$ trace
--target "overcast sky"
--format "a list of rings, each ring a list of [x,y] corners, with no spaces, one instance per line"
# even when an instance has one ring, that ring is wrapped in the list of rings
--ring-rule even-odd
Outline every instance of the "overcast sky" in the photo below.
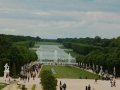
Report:
[[[47,38],[54,39],[52,38],[80,37],[91,37],[100,36],[103,38],[110,38],[120,36],[120,0],[0,0],[0,33],[3,34],[23,35],[38,36],[42,38]]]

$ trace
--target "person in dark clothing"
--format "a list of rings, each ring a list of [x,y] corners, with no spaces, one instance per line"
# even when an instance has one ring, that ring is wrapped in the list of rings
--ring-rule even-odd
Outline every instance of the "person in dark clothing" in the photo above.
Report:
[[[85,90],[88,90],[88,87],[86,86]]]
[[[88,90],[91,90],[91,87],[89,83],[88,88]]]
[[[63,88],[62,83],[61,80],[59,86],[60,90],[62,90],[62,86]]]
[[[111,87],[113,87],[113,81],[111,80],[110,79]]]
[[[65,82],[62,87],[63,87],[63,90],[66,90],[67,87]]]
[[[60,82],[60,86],[62,84],[61,80]]]
[[[116,81],[114,79],[113,84],[113,86],[116,87]]]
[[[60,90],[62,90],[63,87],[61,83],[59,87],[60,87]]]

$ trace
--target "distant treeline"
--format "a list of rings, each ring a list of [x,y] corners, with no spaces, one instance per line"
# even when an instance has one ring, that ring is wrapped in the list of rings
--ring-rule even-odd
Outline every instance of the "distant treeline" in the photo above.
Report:
[[[18,76],[19,72],[20,74],[21,66],[23,66],[25,64],[29,63],[29,62],[37,60],[37,56],[35,52],[36,51],[33,51],[29,50],[29,48],[34,46],[35,42],[35,41],[39,41],[42,40],[38,37],[22,36],[9,35],[5,35],[1,34],[0,37],[0,76],[3,76],[4,71],[4,67],[5,63],[8,63],[10,67],[10,75],[13,76]]]
[[[12,35],[10,35],[0,34],[0,38],[3,37],[9,38],[9,40],[11,40],[13,42],[26,41],[41,41],[41,38],[37,36],[38,37],[25,36]]]
[[[88,38],[90,37],[84,38],[61,38],[57,39],[57,42],[62,43],[63,43],[63,44],[66,48],[70,48],[74,50],[73,51],[78,53],[80,55],[76,56],[76,60],[78,64],[83,63],[90,64],[92,66],[93,64],[101,66],[103,66],[104,71],[107,70],[111,74],[113,74],[113,68],[115,65],[116,69],[116,75],[119,76],[120,76],[120,37],[111,39],[102,39],[101,37],[97,36],[94,38]]]

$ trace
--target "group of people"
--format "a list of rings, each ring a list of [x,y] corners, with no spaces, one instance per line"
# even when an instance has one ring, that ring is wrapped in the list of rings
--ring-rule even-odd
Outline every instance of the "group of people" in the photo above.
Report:
[[[112,87],[116,87],[116,82],[114,78],[114,80],[112,79],[110,80],[111,86]]]
[[[63,83],[60,81],[60,86],[59,84],[60,90],[66,90],[67,86],[66,83],[61,84]]]
[[[34,80],[36,76],[37,75],[40,68],[41,68],[41,64],[35,64],[31,66],[29,66],[27,65],[23,67],[21,71],[20,80],[28,81],[29,83],[30,78],[34,78],[32,79]]]
[[[84,90],[91,90],[91,88],[90,84],[84,88],[86,89]]]

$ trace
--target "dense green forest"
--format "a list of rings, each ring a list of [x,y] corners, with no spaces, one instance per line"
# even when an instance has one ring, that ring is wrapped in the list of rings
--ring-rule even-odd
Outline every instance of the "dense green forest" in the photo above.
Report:
[[[8,35],[0,34],[0,76],[3,76],[4,68],[5,63],[8,63],[10,67],[10,75],[13,76],[17,76],[20,72],[21,66],[23,66],[25,64],[29,63],[29,62],[37,60],[37,56],[35,52],[36,51],[29,50],[29,48],[34,46],[35,42],[35,41],[39,41],[42,40],[38,37],[22,36]]]
[[[57,42],[62,43],[63,43],[63,45],[67,48],[73,49],[73,51],[78,53],[77,57],[76,55],[76,60],[79,66],[81,62],[83,63],[90,64],[91,68],[93,64],[101,66],[103,66],[103,70],[106,71],[106,70],[111,74],[113,74],[113,67],[117,68],[116,69],[116,75],[119,76],[120,76],[120,37],[111,39],[102,39],[101,37],[97,36],[94,38],[88,38],[90,37],[84,38],[61,38],[57,39]]]

